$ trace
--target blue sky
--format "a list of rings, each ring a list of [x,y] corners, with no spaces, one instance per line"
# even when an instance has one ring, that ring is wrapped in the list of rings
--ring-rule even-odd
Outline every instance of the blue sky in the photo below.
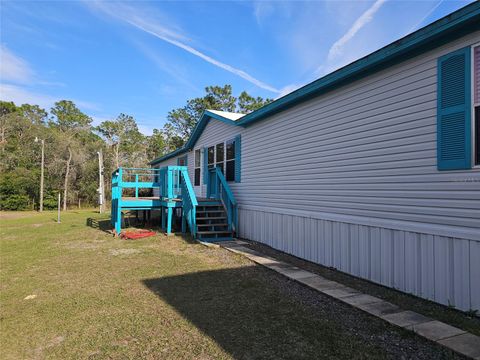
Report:
[[[48,109],[58,99],[70,99],[94,119],[95,124],[115,117],[122,112],[135,116],[142,132],[149,134],[153,128],[162,128],[169,110],[184,105],[187,99],[202,95],[205,86],[231,84],[236,94],[244,90],[255,96],[276,98],[320,77],[466,5],[469,1],[411,1],[377,0],[368,1],[262,2],[231,1],[227,2],[138,2],[57,1],[53,2],[1,1],[1,27],[0,98],[18,103],[36,103]]]

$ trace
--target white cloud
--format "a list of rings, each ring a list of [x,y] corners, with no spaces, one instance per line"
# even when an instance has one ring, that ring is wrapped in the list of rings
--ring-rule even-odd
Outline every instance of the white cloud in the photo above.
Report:
[[[138,124],[138,128],[141,133],[145,135],[150,136],[153,134],[153,130],[154,128],[150,126],[141,124]]]
[[[64,97],[53,96],[40,93],[26,89],[20,86],[10,84],[0,83],[0,99],[6,101],[12,101],[18,105],[27,103],[30,104],[35,104],[48,110],[55,104],[53,103],[66,98]],[[99,108],[97,104],[76,99],[70,99],[80,108],[86,110],[98,110]]]
[[[0,48],[0,82],[9,81],[19,83],[27,83],[32,81],[35,75],[29,64],[23,59],[19,57],[9,50],[6,46],[2,44]]]
[[[175,81],[184,85],[192,90],[196,92],[202,91],[196,87],[193,83],[188,80],[188,76],[183,69],[182,69],[176,64],[165,60],[157,53],[142,43],[137,41],[134,41],[135,46],[142,52],[145,57],[151,61],[160,69],[172,77]],[[168,93],[172,94],[177,92],[176,87],[175,89],[171,87],[166,84],[162,84],[162,89],[168,90],[164,93]]]
[[[274,7],[274,3],[267,1],[257,1],[253,3],[254,9],[254,15],[256,19],[258,25],[261,25],[263,20],[273,14],[275,9]]]
[[[343,48],[356,34],[356,33],[372,20],[375,14],[385,2],[387,0],[376,0],[374,4],[361,15],[352,25],[344,35],[333,44],[328,53],[328,61],[332,61],[339,57],[343,52]]]
[[[257,79],[246,72],[211,57],[187,44],[188,39],[179,32],[166,27],[160,24],[149,14],[139,12],[138,7],[130,7],[124,4],[120,5],[111,3],[93,2],[87,2],[87,5],[108,15],[121,20],[147,33],[186,51],[195,56],[215,66],[240,77],[260,88],[276,93],[281,93],[278,89]]]

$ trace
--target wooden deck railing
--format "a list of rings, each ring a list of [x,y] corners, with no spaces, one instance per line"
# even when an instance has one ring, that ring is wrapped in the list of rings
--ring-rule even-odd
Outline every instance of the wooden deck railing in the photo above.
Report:
[[[207,197],[214,197],[219,200],[221,200],[227,212],[227,217],[228,229],[233,231],[238,232],[238,214],[237,203],[233,194],[220,168],[216,167],[209,170],[209,179],[207,189]]]

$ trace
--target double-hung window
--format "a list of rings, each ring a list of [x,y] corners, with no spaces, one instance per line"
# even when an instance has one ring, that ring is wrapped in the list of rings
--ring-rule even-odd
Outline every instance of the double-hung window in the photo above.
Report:
[[[473,160],[475,166],[480,166],[480,44],[476,44],[472,50],[472,68],[473,72],[472,76],[473,90],[473,107],[472,111],[473,119]]]
[[[224,150],[225,145],[223,142],[216,145],[216,167],[219,168],[222,173],[224,173],[224,155],[225,157]]]
[[[209,169],[214,168],[215,164],[215,146],[211,146],[210,148],[209,146],[207,151],[208,157],[208,167]]]
[[[200,186],[201,172],[201,149],[196,149],[194,153],[194,186]]]
[[[226,171],[225,175],[226,179],[228,182],[235,181],[235,140],[230,140],[226,142]]]

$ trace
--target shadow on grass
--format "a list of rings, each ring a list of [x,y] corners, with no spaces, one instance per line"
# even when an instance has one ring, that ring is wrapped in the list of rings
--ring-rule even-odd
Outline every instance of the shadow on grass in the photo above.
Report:
[[[97,229],[107,233],[111,234],[113,228],[111,224],[109,219],[104,220],[100,220],[92,218],[87,218],[86,223],[86,225],[94,229]]]
[[[143,280],[144,285],[164,301],[171,305],[187,320],[212,339],[235,359],[301,359],[324,358],[353,358],[357,352],[375,357],[382,353],[379,349],[366,345],[358,338],[347,333],[335,321],[335,314],[321,314],[300,304],[282,291],[281,286],[290,286],[290,282],[272,282],[272,277],[252,266],[239,268],[192,273],[168,277]]]

